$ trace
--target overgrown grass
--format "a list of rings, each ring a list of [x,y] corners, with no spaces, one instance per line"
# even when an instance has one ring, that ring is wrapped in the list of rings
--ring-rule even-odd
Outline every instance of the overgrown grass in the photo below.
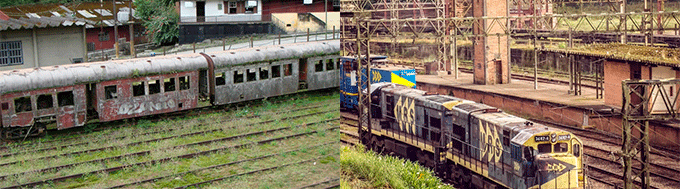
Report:
[[[341,188],[453,188],[445,184],[430,170],[410,161],[388,156],[383,156],[379,155],[374,152],[365,150],[364,147],[360,145],[356,147],[343,147],[340,158],[340,168],[342,176],[341,183]]]

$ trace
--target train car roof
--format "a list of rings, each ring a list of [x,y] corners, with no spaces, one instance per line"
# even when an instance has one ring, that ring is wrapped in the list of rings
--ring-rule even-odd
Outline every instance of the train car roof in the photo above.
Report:
[[[384,90],[389,91],[393,93],[417,99],[425,106],[431,108],[438,109],[442,109],[444,108],[450,110],[455,106],[461,104],[469,104],[475,102],[471,101],[454,97],[445,95],[435,95],[437,94],[430,95],[425,91],[420,90],[401,85],[394,84]]]
[[[393,71],[404,70],[413,71],[415,74],[415,69],[413,68],[409,68],[405,66],[400,66],[389,64],[383,64],[381,65],[373,65],[372,68],[373,69],[389,71]]]
[[[14,92],[73,85],[128,77],[193,70],[197,70],[201,68],[207,68],[206,58],[199,54],[191,54],[187,55],[181,55],[163,56],[98,62],[52,66],[4,71],[0,71],[0,94],[4,94]]]
[[[512,140],[512,142],[519,144],[524,144],[534,136],[541,134],[539,133],[552,132],[563,132],[563,130],[545,126],[545,125],[534,123],[530,124],[532,125],[527,125],[521,126],[521,130],[520,131]]]
[[[266,61],[269,60],[278,60],[294,58],[300,58],[324,55],[337,54],[340,50],[340,44],[339,40],[330,40],[326,41],[322,41],[301,43],[281,45],[270,46],[252,49],[245,49],[212,53],[208,53],[213,59],[216,68],[219,68]]]

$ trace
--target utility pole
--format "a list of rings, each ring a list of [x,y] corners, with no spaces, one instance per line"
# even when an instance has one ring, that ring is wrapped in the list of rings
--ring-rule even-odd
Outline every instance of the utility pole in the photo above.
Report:
[[[119,52],[118,35],[118,22],[116,5],[116,1],[114,0],[113,1],[113,7],[114,25],[114,39],[115,39],[114,43],[116,59],[119,59]]]
[[[129,12],[129,16],[128,21],[129,19],[129,24],[130,42],[129,41],[130,49],[130,54],[131,56],[136,58],[136,54],[134,44],[135,46],[134,39],[134,18],[132,12],[132,1],[130,1],[128,7]]]

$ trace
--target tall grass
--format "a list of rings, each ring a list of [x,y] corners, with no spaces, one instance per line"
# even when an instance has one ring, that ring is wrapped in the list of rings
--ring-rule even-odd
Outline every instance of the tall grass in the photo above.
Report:
[[[441,180],[430,170],[410,161],[388,156],[383,156],[379,155],[374,152],[365,150],[361,145],[357,147],[343,147],[340,158],[340,168],[342,176],[341,184],[341,188],[453,188],[449,185],[443,184]]]

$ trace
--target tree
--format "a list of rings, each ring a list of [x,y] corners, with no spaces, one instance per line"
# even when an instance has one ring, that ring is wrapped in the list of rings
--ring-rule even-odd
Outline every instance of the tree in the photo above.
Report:
[[[134,3],[137,8],[135,14],[142,19],[142,24],[146,29],[147,35],[151,38],[154,43],[161,45],[172,44],[178,41],[179,33],[179,27],[178,23],[179,19],[179,15],[174,11],[174,4],[175,0],[136,0]]]

